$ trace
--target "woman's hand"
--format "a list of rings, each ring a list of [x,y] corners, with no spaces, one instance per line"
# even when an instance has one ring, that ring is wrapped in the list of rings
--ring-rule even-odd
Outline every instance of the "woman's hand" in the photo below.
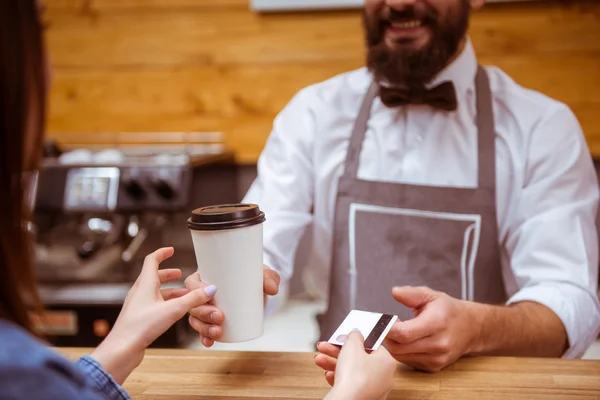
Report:
[[[226,317],[223,312],[213,304],[209,304],[190,310],[189,325],[199,333],[202,344],[206,347],[210,347],[221,338],[223,331],[222,326]],[[274,296],[279,292],[280,278],[279,273],[263,265],[263,283],[264,303],[266,307],[267,296]],[[202,282],[198,271],[185,279],[185,288],[192,290],[205,287],[206,283]]]
[[[141,363],[146,348],[180,319],[184,317],[189,310],[207,303],[215,294],[218,289],[214,286],[209,286],[193,290],[183,288],[179,289],[160,289],[161,284],[181,278],[182,272],[178,269],[169,269],[159,270],[160,263],[172,256],[174,252],[173,248],[162,248],[147,256],[144,262],[141,273],[127,295],[122,309],[110,333],[95,351],[91,354],[118,383],[122,384],[132,371]]]
[[[324,354],[318,354],[315,358],[315,363],[326,371],[325,376],[328,383],[334,387],[324,400],[385,400],[393,388],[394,380],[394,374],[396,370],[397,362],[382,345],[377,351],[368,354],[364,348],[364,340],[360,332],[351,331],[340,352],[339,347],[326,343],[319,344],[327,347],[327,353],[336,353],[337,362],[334,358]]]

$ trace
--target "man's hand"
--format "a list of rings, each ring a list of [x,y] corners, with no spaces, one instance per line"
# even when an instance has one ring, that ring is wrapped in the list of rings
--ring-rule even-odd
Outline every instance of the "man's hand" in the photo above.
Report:
[[[393,289],[392,295],[400,303],[414,310],[415,318],[405,321],[396,322],[383,343],[395,359],[417,369],[429,372],[436,372],[453,363],[464,355],[472,352],[479,335],[480,323],[476,319],[473,309],[473,303],[453,298],[444,293],[421,287],[399,287]]]
[[[455,299],[443,293],[426,288],[402,287],[393,289],[392,294],[397,301],[414,310],[415,318],[405,321],[397,321],[388,334],[384,345],[396,360],[423,371],[436,372],[453,363],[464,355],[485,355],[523,357],[560,357],[569,345],[567,334],[562,322],[554,312],[542,304],[525,301],[507,306],[497,306]],[[318,348],[321,354],[315,360],[318,365],[327,371],[334,371],[339,353],[339,348],[326,342],[318,343]]]
[[[216,340],[220,339],[223,333],[222,326],[225,316],[222,311],[215,306],[213,300],[207,304],[190,310],[189,324],[200,334],[202,344],[206,347],[211,347]],[[279,292],[280,276],[276,271],[264,266],[264,272],[263,289],[265,296],[265,304],[267,296],[274,296]],[[208,286],[201,281],[200,274],[197,272],[188,277],[185,281],[185,288],[192,290]]]
[[[397,301],[414,310],[415,318],[410,320],[396,322],[385,339],[384,345],[390,353],[396,360],[420,370],[431,372],[436,372],[451,364],[465,354],[469,353],[478,336],[478,322],[474,320],[474,315],[471,310],[472,303],[455,299],[445,294],[426,288],[403,287],[393,289],[392,294]],[[318,343],[318,349],[322,354],[315,359],[316,364],[327,371],[334,371],[339,353],[338,348],[326,342]]]

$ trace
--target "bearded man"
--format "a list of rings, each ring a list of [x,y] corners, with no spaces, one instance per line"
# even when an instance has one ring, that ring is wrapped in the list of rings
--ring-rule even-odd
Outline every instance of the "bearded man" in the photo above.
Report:
[[[363,14],[367,48],[366,67],[339,75],[301,90],[278,116],[258,164],[258,176],[243,201],[260,205],[267,215],[264,231],[265,294],[272,295],[292,276],[298,243],[309,226],[313,235],[308,282],[329,301],[326,312],[318,317],[321,340],[326,341],[353,308],[399,316],[386,338],[384,345],[397,360],[421,370],[438,371],[466,354],[545,357],[580,357],[600,332],[600,307],[598,299],[598,241],[595,222],[599,193],[594,166],[578,121],[568,106],[517,84],[498,68],[480,66],[467,33],[471,12],[484,6],[484,0],[366,0]],[[190,322],[208,347],[222,335],[223,312],[209,304],[191,312]],[[339,348],[320,342],[316,365],[333,372]],[[192,290],[202,284],[197,274],[185,284]]]

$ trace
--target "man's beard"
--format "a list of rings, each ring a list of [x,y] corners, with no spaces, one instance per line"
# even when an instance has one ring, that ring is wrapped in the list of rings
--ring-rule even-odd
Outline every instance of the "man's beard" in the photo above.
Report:
[[[402,87],[418,89],[422,88],[447,66],[456,54],[460,45],[468,30],[470,10],[467,0],[461,0],[460,8],[457,12],[442,19],[433,8],[428,8],[423,2],[400,11],[391,10],[389,15],[383,16],[379,14],[368,15],[366,9],[363,14],[363,21],[366,34],[367,48],[367,66],[374,75],[377,82]],[[392,48],[385,43],[385,33],[387,29],[395,19],[403,20],[417,19],[421,21],[423,26],[430,30],[431,34],[427,43],[419,49],[411,48],[409,38],[405,42],[397,41]]]

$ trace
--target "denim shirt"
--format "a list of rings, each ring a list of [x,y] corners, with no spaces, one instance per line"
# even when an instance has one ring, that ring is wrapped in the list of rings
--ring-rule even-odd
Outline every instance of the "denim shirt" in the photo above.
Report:
[[[130,396],[113,379],[100,365],[96,360],[89,356],[82,357],[76,363],[72,363],[45,345],[18,326],[0,319],[0,400],[15,400],[19,399],[34,400],[69,400],[73,399],[84,400],[129,400]]]

